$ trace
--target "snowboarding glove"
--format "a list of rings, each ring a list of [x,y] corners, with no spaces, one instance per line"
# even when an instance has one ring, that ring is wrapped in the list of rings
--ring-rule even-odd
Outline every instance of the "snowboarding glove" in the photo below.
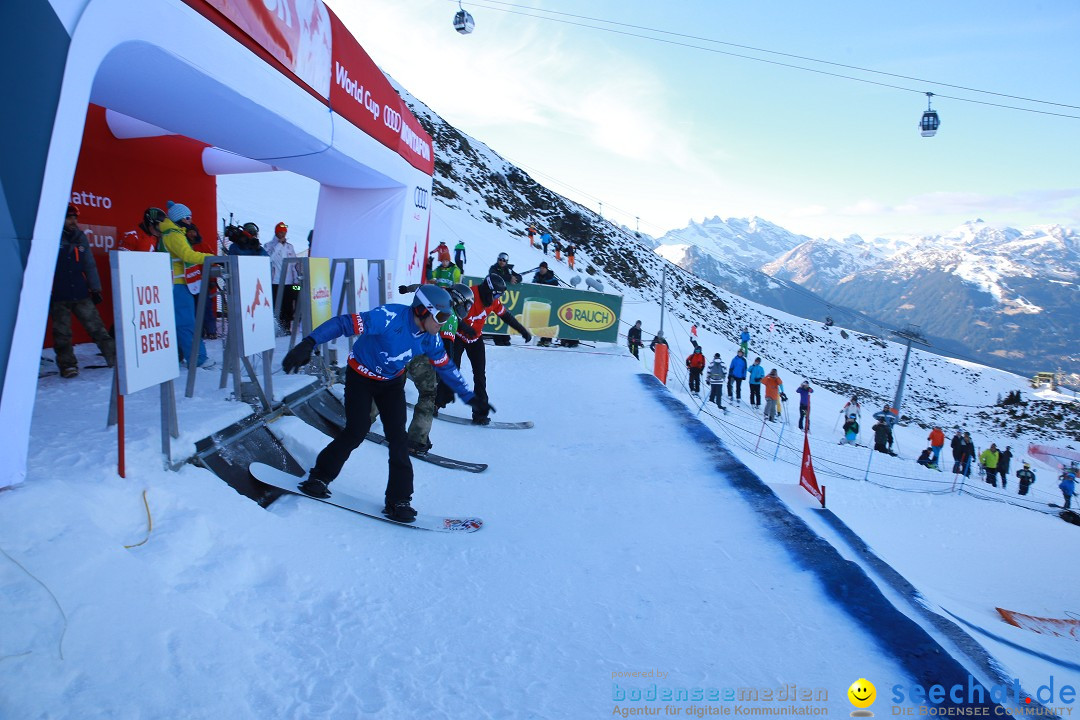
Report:
[[[781,392],[780,395],[781,400],[786,402],[788,399],[788,398],[785,393]]]
[[[314,341],[309,337],[304,339],[286,354],[282,362],[282,367],[286,374],[294,373],[309,362],[315,345]]]
[[[472,326],[467,324],[460,324],[458,330],[459,334],[467,338],[472,339],[476,337],[476,333]]]
[[[473,395],[475,396],[466,403],[471,406],[475,413],[482,416],[486,416],[490,413],[496,412],[496,409],[485,399],[477,395]]]
[[[400,295],[405,295],[409,293],[408,289],[406,285],[399,285],[397,289]]]
[[[103,300],[102,292],[98,290],[90,290],[90,296],[94,304],[97,305],[101,304]]]

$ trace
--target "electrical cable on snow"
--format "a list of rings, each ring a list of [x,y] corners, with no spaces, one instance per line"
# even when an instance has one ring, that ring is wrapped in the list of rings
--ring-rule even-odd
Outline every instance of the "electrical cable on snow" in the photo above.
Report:
[[[124,549],[131,549],[145,544],[149,539],[153,529],[153,525],[152,516],[148,505],[147,494],[148,490],[144,489],[142,493],[142,498],[145,508],[148,526],[146,537],[138,543],[131,545],[124,545]]]
[[[60,660],[64,661],[62,646],[68,626],[68,619],[61,605],[55,595],[47,585],[31,572],[17,560],[10,555],[7,551],[0,547],[0,552],[23,571],[27,575],[37,582],[49,594],[60,613],[63,621],[63,627],[58,642],[58,651]],[[28,651],[24,653],[5,657],[17,657],[28,654],[32,651]]]

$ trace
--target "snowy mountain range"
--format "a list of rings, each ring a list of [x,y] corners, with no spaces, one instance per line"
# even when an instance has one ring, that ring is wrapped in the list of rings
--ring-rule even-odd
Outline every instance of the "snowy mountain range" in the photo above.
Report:
[[[1025,374],[1061,369],[1074,373],[1080,371],[1080,356],[1075,349],[1080,338],[1080,325],[1069,321],[1080,301],[1080,232],[1057,225],[1031,227],[1026,229],[997,228],[977,219],[940,235],[867,240],[855,235],[841,240],[802,237],[758,218],[721,220],[717,217],[667,234],[657,240],[657,251],[682,267],[750,299],[812,319],[832,316],[840,325],[877,333],[914,324],[939,350]]]

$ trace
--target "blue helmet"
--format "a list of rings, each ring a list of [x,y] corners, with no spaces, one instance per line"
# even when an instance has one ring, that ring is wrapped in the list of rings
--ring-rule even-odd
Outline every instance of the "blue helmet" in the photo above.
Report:
[[[452,311],[452,303],[450,295],[446,290],[435,285],[421,285],[416,291],[412,302],[412,306],[417,317],[423,317],[428,314],[434,316],[437,322],[441,325],[449,319]]]

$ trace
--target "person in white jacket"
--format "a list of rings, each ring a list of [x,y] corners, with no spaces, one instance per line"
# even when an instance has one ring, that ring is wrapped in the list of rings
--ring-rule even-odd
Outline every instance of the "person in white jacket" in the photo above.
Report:
[[[263,246],[271,260],[272,272],[272,287],[276,315],[283,332],[289,333],[294,317],[299,293],[300,275],[296,264],[291,264],[285,278],[280,308],[278,304],[279,286],[282,282],[282,269],[285,259],[296,257],[295,249],[287,239],[288,226],[282,221],[275,226],[274,238]]]

